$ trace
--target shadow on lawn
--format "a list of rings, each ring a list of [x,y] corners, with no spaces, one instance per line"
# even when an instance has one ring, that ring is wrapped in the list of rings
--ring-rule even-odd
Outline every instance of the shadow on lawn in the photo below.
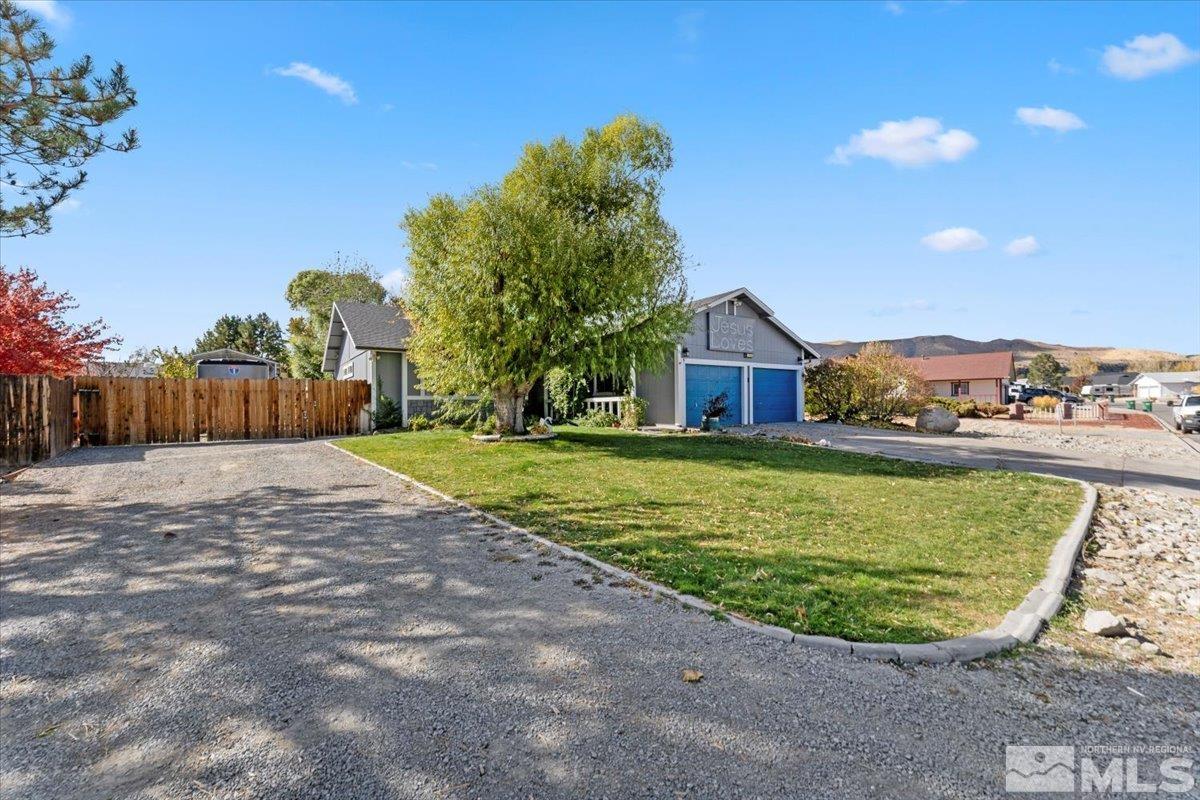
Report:
[[[834,658],[751,636],[693,614],[674,613],[597,582],[580,589],[580,566],[543,557],[510,562],[494,556],[520,551],[492,528],[320,445],[278,446],[278,460],[202,481],[226,454],[196,449],[176,466],[157,461],[156,482],[128,499],[116,496],[132,465],[90,456],[66,464],[75,492],[65,497],[55,471],[33,472],[3,490],[0,615],[5,635],[0,677],[6,718],[0,732],[7,792],[24,797],[77,797],[173,794],[262,796],[633,796],[650,788],[712,796],[730,785],[777,787],[781,796],[810,792],[809,776],[849,769],[860,784],[896,786],[909,757],[928,765],[912,797],[963,779],[947,748],[986,760],[1000,741],[1081,741],[1087,726],[1072,709],[1034,704],[1035,713],[996,716],[969,696],[950,695],[948,672],[926,670],[919,684],[904,670]],[[870,758],[848,756],[845,745],[814,734],[814,720],[858,731],[864,718],[890,742]],[[844,697],[882,698],[901,691],[939,719],[963,720],[961,727],[923,738],[924,718],[898,702],[845,704]],[[1146,675],[1135,680],[1151,697],[1198,691],[1196,679]],[[1127,677],[1085,672],[1075,677],[1096,697],[1127,697]],[[1154,705],[1139,717],[1153,731],[1176,719]],[[683,684],[678,670],[694,664],[705,669],[703,685]],[[1009,705],[1016,688],[991,687]],[[173,455],[142,450],[148,462]]]

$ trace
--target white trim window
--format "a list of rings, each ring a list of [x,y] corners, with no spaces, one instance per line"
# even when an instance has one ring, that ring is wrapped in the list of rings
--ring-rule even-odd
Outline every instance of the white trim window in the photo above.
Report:
[[[352,361],[345,364],[341,369],[340,378],[344,380],[347,379],[352,379],[354,376],[354,363]]]

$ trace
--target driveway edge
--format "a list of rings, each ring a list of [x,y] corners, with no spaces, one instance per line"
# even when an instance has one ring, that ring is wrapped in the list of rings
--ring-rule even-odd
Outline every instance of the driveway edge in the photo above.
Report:
[[[625,583],[635,585],[656,596],[666,597],[688,608],[727,618],[734,625],[774,639],[869,660],[927,664],[970,661],[993,655],[1033,641],[1062,605],[1075,563],[1088,532],[1098,499],[1098,493],[1092,485],[1077,479],[1038,473],[1027,473],[1049,478],[1076,482],[1084,489],[1084,496],[1079,511],[1056,544],[1049,558],[1045,576],[1016,609],[1008,612],[999,626],[957,638],[921,644],[855,642],[834,637],[794,633],[782,627],[765,625],[728,611],[701,599],[642,578],[568,546],[550,540],[408,476],[339,447],[333,439],[324,443],[341,453],[385,472],[427,493],[504,529],[594,568]]]

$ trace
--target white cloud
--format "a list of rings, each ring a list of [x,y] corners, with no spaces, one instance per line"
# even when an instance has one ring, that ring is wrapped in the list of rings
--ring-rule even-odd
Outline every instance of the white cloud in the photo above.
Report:
[[[978,140],[966,131],[958,129],[944,131],[940,120],[927,117],[915,117],[906,121],[885,121],[877,129],[865,129],[850,138],[846,144],[837,147],[828,160],[836,164],[849,164],[853,159],[863,157],[883,159],[897,166],[921,166],[940,161],[949,162],[959,161],[978,146]]]
[[[339,98],[347,105],[357,104],[358,100],[353,87],[350,83],[339,77],[302,62],[292,62],[287,68],[275,68],[271,71],[276,75],[298,78],[319,88],[329,94]]]
[[[63,5],[55,0],[15,0],[15,6],[41,17],[47,21],[57,25],[68,25],[72,20],[72,16]]]
[[[1161,33],[1157,35],[1139,35],[1119,46],[1113,45],[1107,46],[1102,57],[1102,67],[1104,71],[1115,77],[1127,80],[1138,80],[1159,73],[1173,71],[1200,59],[1200,52],[1190,49],[1171,33]]]
[[[383,275],[380,280],[381,283],[388,292],[394,295],[398,295],[401,293],[406,276],[404,268],[398,268]]]
[[[385,103],[380,106],[380,110],[385,113],[391,112],[395,109],[395,105],[392,103]]]
[[[1053,73],[1058,74],[1075,75],[1079,73],[1079,70],[1073,67],[1061,63],[1055,58],[1051,58],[1047,63],[1047,68]]]
[[[871,316],[890,316],[910,312],[919,311],[928,312],[936,310],[936,304],[926,299],[919,299],[893,304],[889,304],[870,310]]]
[[[1005,246],[1004,250],[1009,256],[1024,257],[1035,255],[1041,251],[1041,247],[1037,240],[1034,236],[1030,235],[1017,238],[1011,241]]]
[[[51,214],[56,215],[67,214],[72,213],[78,210],[83,206],[82,201],[75,198],[68,197],[56,205],[51,210]]]
[[[1016,119],[1032,129],[1042,127],[1051,129],[1061,133],[1088,127],[1081,118],[1069,111],[1044,106],[1040,108],[1032,107],[1021,107],[1016,110]]]
[[[438,168],[438,164],[431,162],[416,162],[404,160],[400,162],[402,167],[409,170],[420,171],[436,171]]]
[[[885,10],[894,16],[898,16],[904,13],[904,7],[896,0],[888,0],[884,4]]]
[[[924,237],[919,241],[927,247],[939,252],[960,252],[981,250],[987,247],[988,242],[979,232],[971,228],[959,227],[954,227],[935,232]]]

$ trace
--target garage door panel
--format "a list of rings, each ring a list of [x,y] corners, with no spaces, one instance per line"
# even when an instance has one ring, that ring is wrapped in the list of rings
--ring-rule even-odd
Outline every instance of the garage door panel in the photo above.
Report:
[[[700,427],[704,403],[710,398],[723,392],[727,393],[729,413],[720,421],[726,425],[738,425],[742,422],[741,387],[742,371],[740,367],[687,364],[685,372],[686,424],[691,427]]]
[[[779,369],[755,368],[753,372],[753,422],[758,423],[783,422],[795,422],[797,417],[797,386],[796,371]]]

